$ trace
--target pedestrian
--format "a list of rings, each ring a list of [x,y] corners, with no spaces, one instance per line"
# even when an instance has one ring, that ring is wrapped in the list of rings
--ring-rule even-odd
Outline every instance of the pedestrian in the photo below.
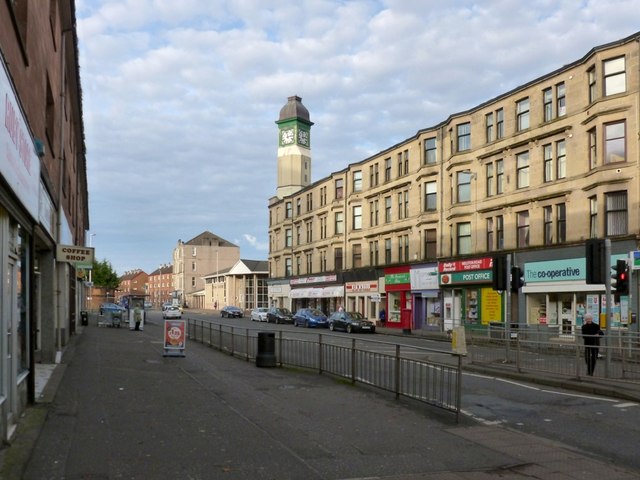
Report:
[[[385,326],[386,320],[386,312],[384,308],[380,310],[379,314],[379,318],[381,325],[381,326]]]
[[[593,314],[587,313],[584,317],[584,322],[581,328],[585,349],[585,359],[587,366],[587,371],[588,375],[592,376],[594,372],[595,367],[598,356],[599,344],[600,337],[603,333],[598,324],[593,322]]]

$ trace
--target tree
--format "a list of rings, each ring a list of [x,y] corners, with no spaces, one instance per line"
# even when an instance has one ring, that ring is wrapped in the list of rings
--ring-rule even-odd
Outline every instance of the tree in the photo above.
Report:
[[[93,265],[92,280],[95,287],[103,287],[110,290],[114,290],[118,288],[120,283],[118,275],[113,269],[111,264],[105,259],[101,261],[94,261]]]

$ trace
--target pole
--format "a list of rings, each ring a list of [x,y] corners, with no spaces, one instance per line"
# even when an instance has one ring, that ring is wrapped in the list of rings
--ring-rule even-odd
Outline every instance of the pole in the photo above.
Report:
[[[607,275],[605,284],[606,290],[606,321],[604,341],[605,343],[605,378],[608,378],[611,364],[611,353],[608,347],[610,343],[609,338],[609,334],[612,317],[612,313],[614,302],[611,289],[611,240],[607,237],[605,240],[605,271]]]
[[[505,348],[506,362],[508,362],[510,357],[511,316],[511,255],[506,255],[506,273],[507,279],[506,278],[505,305]]]

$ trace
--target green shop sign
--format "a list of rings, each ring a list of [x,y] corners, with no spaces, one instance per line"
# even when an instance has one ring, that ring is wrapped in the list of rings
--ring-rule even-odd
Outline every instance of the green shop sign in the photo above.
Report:
[[[476,270],[478,271],[456,272],[446,273],[440,274],[440,285],[444,286],[458,284],[473,284],[490,283],[492,280],[492,270]]]
[[[405,272],[407,273],[403,273],[389,274],[385,275],[385,284],[388,285],[410,284],[410,272]]]

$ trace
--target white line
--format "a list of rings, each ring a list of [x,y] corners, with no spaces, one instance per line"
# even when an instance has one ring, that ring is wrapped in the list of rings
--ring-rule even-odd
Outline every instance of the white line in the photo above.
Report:
[[[630,402],[626,403],[622,403],[614,405],[615,408],[625,408],[629,407],[638,406],[638,403]]]

